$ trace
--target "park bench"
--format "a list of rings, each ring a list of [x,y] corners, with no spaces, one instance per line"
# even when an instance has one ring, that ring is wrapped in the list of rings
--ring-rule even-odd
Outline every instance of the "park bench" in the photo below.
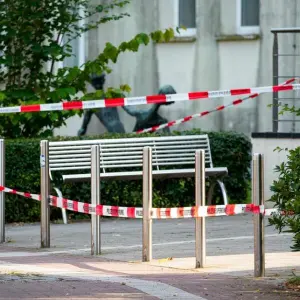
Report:
[[[143,154],[143,148],[147,146],[152,147],[153,178],[172,178],[195,177],[195,151],[201,149],[205,150],[205,162],[206,164],[205,175],[212,178],[210,189],[208,193],[208,204],[211,204],[213,190],[216,184],[220,186],[224,203],[228,205],[227,193],[222,178],[228,174],[227,167],[213,167],[210,145],[208,135],[182,135],[178,136],[169,136],[138,138],[106,139],[49,142],[49,163],[50,179],[52,173],[60,170],[64,182],[91,181],[91,147],[94,145],[100,145],[100,176],[101,180],[136,180],[142,178]],[[56,189],[61,198],[60,190]]]

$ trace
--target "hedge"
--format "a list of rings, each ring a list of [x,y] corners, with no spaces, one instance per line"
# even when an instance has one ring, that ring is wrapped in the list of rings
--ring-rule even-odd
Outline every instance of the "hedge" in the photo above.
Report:
[[[250,177],[251,147],[251,142],[245,135],[232,132],[206,132],[209,136],[210,140],[213,162],[215,167],[224,166],[228,167],[229,175],[224,180],[231,203],[242,203],[246,201]],[[33,193],[40,193],[40,189],[39,149],[40,139],[21,139],[19,140],[6,140],[6,186],[12,188],[22,191],[27,191]],[[153,201],[153,206],[158,207],[190,206],[194,204],[194,178],[178,179],[154,180]],[[138,181],[110,181],[101,183],[101,202],[108,205],[133,206],[142,206],[142,180]],[[6,222],[32,222],[39,221],[40,217],[40,206],[38,202],[15,195],[6,194]],[[67,198],[86,202],[90,202],[90,183],[74,183],[62,184],[63,195]],[[83,139],[108,138],[123,138],[138,137],[133,134],[106,134],[99,136],[84,137]],[[181,135],[202,134],[206,133],[199,130],[192,130],[183,132],[173,132],[172,135]],[[51,219],[61,218],[61,214],[60,210],[56,208],[51,208]],[[50,140],[77,140],[77,137],[55,137]],[[165,135],[163,134],[147,134],[139,135],[140,137]],[[215,196],[217,203],[221,199],[219,191]],[[69,213],[69,217],[78,217],[78,215]],[[51,193],[56,195],[52,188]]]

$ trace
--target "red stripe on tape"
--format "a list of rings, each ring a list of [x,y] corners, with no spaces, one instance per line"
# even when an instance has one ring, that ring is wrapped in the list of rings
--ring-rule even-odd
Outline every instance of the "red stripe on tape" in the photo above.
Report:
[[[178,207],[177,213],[178,217],[184,217],[184,210],[181,206],[179,209]]]
[[[192,119],[192,116],[188,116],[184,118],[183,121],[184,122],[186,122]]]
[[[78,212],[78,201],[73,201],[73,211]]]
[[[69,102],[63,102],[63,110],[70,110],[77,109],[81,109],[83,108],[83,104],[82,101],[71,101]]]
[[[41,110],[40,108],[40,104],[35,104],[31,105],[25,105],[23,106],[22,104],[21,108],[21,112],[36,112]]]
[[[203,116],[207,115],[211,112],[207,111],[204,111],[203,113],[202,111],[200,115]]]
[[[0,187],[0,191],[4,191],[5,189],[5,187],[1,186]]]
[[[226,215],[233,215],[235,214],[234,209],[235,209],[235,205],[233,204],[228,204],[230,205],[226,205],[225,210]]]
[[[207,207],[207,214],[210,215],[215,215],[216,213],[216,206],[214,205]]]
[[[232,102],[234,104],[232,105],[237,105],[243,102],[243,100],[242,99],[238,99]]]
[[[89,211],[89,204],[88,203],[84,203],[83,205],[83,209],[84,213],[87,213],[88,215]]]
[[[57,198],[58,197],[54,196],[52,198],[51,196],[52,204],[53,206],[57,207]]]
[[[169,218],[171,217],[171,208],[166,208],[165,213],[166,217]]]
[[[295,81],[295,78],[293,78],[288,80],[284,83],[286,84],[289,84]]]
[[[149,96],[146,96],[146,100],[148,104],[155,103],[162,103],[166,102],[167,98],[167,96],[165,95],[153,95]]]
[[[127,216],[130,218],[135,218],[135,208],[133,207],[128,207],[127,210]]]
[[[260,95],[257,93],[256,93],[249,96],[251,98],[255,98]]]
[[[96,205],[96,215],[101,216],[103,216],[103,205]]]
[[[151,131],[156,131],[158,129],[159,125],[158,125],[151,127]]]
[[[251,93],[251,89],[247,88],[243,89],[234,89],[230,90],[230,92],[232,96],[236,95],[249,94]]]
[[[125,99],[123,98],[116,98],[112,99],[106,99],[104,100],[105,104],[105,107],[111,107],[124,106],[125,104]]]
[[[28,198],[32,198],[32,195],[30,193],[26,192],[24,192],[24,196]]]
[[[8,193],[15,194],[17,194],[17,191],[13,189]]]
[[[252,210],[253,213],[255,214],[259,214],[260,212],[260,207],[257,205],[253,205]]]
[[[222,106],[218,106],[216,109],[219,111],[224,109],[225,107],[223,104]]]
[[[289,85],[284,85],[286,86],[274,86],[273,88],[273,92],[284,91],[289,90],[293,90],[293,86]]]
[[[208,91],[204,91],[206,92],[194,92],[188,93],[189,100],[193,100],[201,98],[208,98],[209,96],[209,95]]]
[[[111,216],[114,217],[118,217],[119,215],[118,206],[111,206]]]
[[[62,204],[63,208],[66,208],[64,209],[68,208],[67,199],[63,198],[62,200]]]
[[[168,125],[169,127],[174,125],[176,122],[177,121],[171,121],[167,123],[167,127]]]
[[[251,204],[246,204],[245,212],[252,212],[253,210],[253,206],[255,205]]]

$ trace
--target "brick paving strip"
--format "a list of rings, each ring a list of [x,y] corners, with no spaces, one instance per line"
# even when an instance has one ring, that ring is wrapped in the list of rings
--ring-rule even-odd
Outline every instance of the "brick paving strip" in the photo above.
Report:
[[[208,273],[192,270],[182,270],[140,263],[131,263],[107,260],[99,257],[59,254],[38,257],[39,253],[31,252],[29,257],[25,252],[20,253],[9,248],[0,247],[5,255],[0,258],[0,299],[96,299],[160,299],[164,300],[183,299],[197,300],[224,299],[237,299],[246,300],[254,299],[279,300],[283,299],[292,300],[299,299],[300,294],[295,292],[288,292],[275,280],[255,280],[239,276],[233,276],[224,274]],[[6,252],[11,250],[11,256]]]

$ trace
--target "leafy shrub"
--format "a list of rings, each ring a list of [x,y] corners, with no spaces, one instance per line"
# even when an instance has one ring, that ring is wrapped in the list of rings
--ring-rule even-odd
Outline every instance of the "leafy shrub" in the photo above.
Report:
[[[228,167],[229,175],[224,180],[231,203],[242,203],[246,201],[248,185],[250,178],[251,143],[247,137],[241,134],[230,132],[208,132],[210,140],[213,162],[215,167]],[[32,193],[39,193],[40,181],[39,156],[39,139],[22,139],[18,140],[6,140],[6,186],[22,191],[29,191]],[[189,206],[194,205],[194,178],[188,178],[186,179],[168,179],[161,181],[154,180],[153,201],[153,206],[160,207]],[[138,206],[142,206],[142,180],[137,181],[103,181],[101,184],[101,201],[107,205]],[[13,195],[6,194],[6,222],[21,222],[38,221],[40,217],[40,207],[38,202]],[[90,202],[90,183],[84,183],[66,183],[62,184],[62,190],[64,197],[79,201]],[[109,138],[125,138],[136,137],[136,134],[105,134],[99,137],[85,137],[82,139]],[[205,133],[195,129],[190,131],[182,132],[173,132],[172,135],[188,135]],[[60,218],[61,214],[59,209],[52,208],[51,218]],[[79,139],[76,137],[68,138],[64,137],[56,137],[51,140],[74,140]],[[152,133],[140,135],[141,137],[157,135]],[[216,192],[215,199],[221,199],[220,195]],[[53,188],[50,193],[55,195]],[[70,212],[68,216],[73,216]]]
[[[278,180],[274,181],[271,190],[274,193],[271,198],[270,201],[274,203],[274,207],[278,208],[281,211],[285,211],[288,213],[284,215],[276,214],[269,219],[270,224],[275,226],[277,230],[287,232],[294,233],[292,250],[296,251],[300,251],[300,180],[299,182],[300,174],[300,147],[296,148],[296,149],[288,151],[287,163],[282,163],[275,168],[275,171],[279,173]]]

